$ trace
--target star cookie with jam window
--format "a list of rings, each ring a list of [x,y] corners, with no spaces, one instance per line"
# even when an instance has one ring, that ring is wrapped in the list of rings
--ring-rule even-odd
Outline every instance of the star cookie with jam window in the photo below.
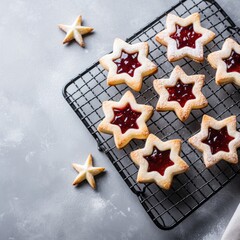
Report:
[[[113,52],[102,57],[99,61],[103,68],[108,71],[107,82],[109,86],[121,84],[125,83],[132,89],[135,91],[140,91],[144,77],[154,74],[157,70],[157,66],[147,58],[149,50],[148,42],[144,42],[136,43],[131,45],[120,39],[116,38],[113,45]]]
[[[239,86],[240,86],[240,46],[237,42],[230,38],[229,38],[227,39],[226,39],[223,45],[221,50],[213,52],[208,55],[208,60],[211,66],[215,69],[217,69],[215,78],[218,85],[230,83],[232,82]]]
[[[142,183],[147,183],[154,182],[160,187],[164,189],[170,189],[174,175],[182,173],[189,169],[188,165],[179,155],[181,148],[181,141],[182,140],[178,139],[171,140],[164,142],[151,133],[148,137],[144,148],[136,150],[130,153],[130,156],[133,161],[139,168],[137,178],[137,182]]]
[[[153,107],[151,106],[140,104],[137,103],[133,95],[130,91],[127,91],[122,97],[119,102],[111,101],[106,101],[102,103],[103,110],[105,117],[99,125],[98,127],[98,131],[109,134],[113,134],[115,143],[118,149],[122,148],[130,142],[133,138],[138,139],[146,139],[149,134],[148,128],[145,121],[149,120],[153,113]]]
[[[184,72],[180,66],[176,66],[171,74],[170,79],[157,79],[153,81],[153,85],[155,90],[160,96],[156,106],[156,111],[163,111],[174,110],[178,117],[181,121],[185,121],[189,116],[192,109],[199,109],[203,108],[208,105],[208,103],[205,97],[202,93],[201,90],[203,86],[205,77],[204,75],[193,75],[189,76]]]
[[[204,62],[204,55],[203,46],[212,41],[215,36],[215,33],[207,29],[202,27],[200,21],[200,13],[194,13],[189,16],[185,18],[182,18],[172,14],[168,14],[166,20],[166,29],[160,32],[156,36],[156,41],[167,47],[167,57],[170,62],[176,61],[185,57],[188,57],[197,62]]]
[[[240,147],[240,133],[236,129],[236,116],[231,116],[222,120],[218,121],[215,119],[205,114],[202,119],[201,128],[200,132],[193,136],[187,141],[196,148],[203,153],[203,160],[207,168],[215,164],[221,160],[224,160],[230,163],[237,164],[238,160],[237,148]]]
[[[105,168],[101,167],[93,167],[93,164],[92,155],[90,154],[87,159],[84,165],[82,165],[74,163],[72,165],[75,170],[79,173],[73,182],[73,185],[77,185],[81,183],[82,181],[87,180],[91,187],[94,189],[96,188],[96,184],[94,178],[94,176],[99,174],[105,170]]]
[[[60,29],[66,32],[66,36],[63,41],[63,44],[67,43],[75,39],[78,44],[82,47],[84,47],[85,46],[82,35],[88,34],[89,33],[93,31],[93,27],[81,26],[82,22],[82,16],[78,16],[72,25],[68,25],[60,24],[58,25]]]

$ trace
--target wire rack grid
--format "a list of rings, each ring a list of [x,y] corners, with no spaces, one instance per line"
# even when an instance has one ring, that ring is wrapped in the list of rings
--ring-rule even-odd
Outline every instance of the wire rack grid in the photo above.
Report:
[[[239,41],[239,29],[224,11],[215,1],[183,0],[128,39],[129,44],[141,41],[147,41],[150,47],[149,58],[158,65],[158,73],[145,79],[142,89],[139,93],[134,93],[138,103],[156,106],[158,96],[154,90],[152,84],[153,80],[157,78],[168,78],[175,65],[180,65],[187,74],[204,74],[206,78],[203,92],[209,103],[208,107],[200,110],[194,110],[186,122],[182,123],[172,111],[166,112],[154,112],[153,116],[148,122],[149,130],[163,140],[179,138],[183,140],[181,157],[189,164],[190,168],[188,172],[175,177],[171,190],[166,191],[161,189],[156,184],[140,184],[136,183],[137,168],[129,157],[130,152],[144,146],[144,141],[134,140],[122,150],[116,149],[112,135],[101,134],[97,130],[97,126],[104,117],[101,106],[103,101],[108,100],[118,101],[128,88],[126,85],[121,85],[109,87],[106,83],[106,72],[97,62],[67,84],[63,90],[63,95],[69,104],[96,140],[100,150],[106,154],[129,187],[137,196],[140,202],[155,224],[162,229],[170,229],[174,227],[187,217],[236,176],[239,170],[239,165],[232,165],[225,162],[221,162],[210,169],[206,169],[201,158],[201,154],[187,143],[187,139],[200,129],[200,125],[203,113],[219,119],[235,114],[239,122],[240,93],[238,88],[231,84],[220,87],[215,84],[214,78],[215,72],[206,61],[202,63],[196,63],[188,59],[183,59],[175,63],[168,62],[166,58],[166,48],[156,43],[154,39],[155,35],[165,27],[166,16],[170,12],[179,16],[185,17],[195,12],[200,12],[202,25],[216,33],[215,39],[205,47],[205,57],[211,52],[220,49],[225,39],[230,36]]]

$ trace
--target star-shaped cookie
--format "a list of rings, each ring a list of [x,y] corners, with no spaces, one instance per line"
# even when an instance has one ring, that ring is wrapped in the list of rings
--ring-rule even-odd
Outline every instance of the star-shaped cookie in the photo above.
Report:
[[[179,155],[181,148],[181,140],[177,139],[171,140],[164,142],[151,133],[148,137],[144,148],[136,150],[130,153],[131,158],[135,164],[139,167],[137,178],[137,182],[141,183],[145,183],[154,182],[160,187],[164,189],[170,189],[174,175],[182,173],[188,170],[188,165]]]
[[[200,21],[200,13],[194,13],[189,16],[185,18],[181,18],[177,16],[172,14],[168,14],[166,20],[166,29],[160,32],[156,36],[156,41],[167,47],[167,57],[169,61],[173,62],[183,58],[188,57],[192,59],[197,62],[204,62],[204,55],[203,46],[212,41],[215,36],[215,33],[207,29],[202,27]]]
[[[144,42],[136,43],[131,45],[120,39],[116,38],[113,45],[113,52],[102,57],[99,61],[102,66],[108,71],[107,84],[111,86],[125,83],[131,88],[136,91],[140,91],[142,84],[143,78],[157,72],[157,66],[147,58],[149,49],[148,43]]]
[[[240,46],[237,42],[230,38],[226,39],[223,45],[221,50],[213,52],[208,55],[208,60],[211,66],[215,69],[217,69],[215,78],[216,82],[218,85],[225,84],[232,82],[239,86],[240,86]]]
[[[196,148],[203,153],[203,160],[206,166],[206,167],[210,167],[215,164],[221,160],[224,160],[231,163],[237,163],[238,159],[237,148],[240,147],[240,133],[236,129],[236,116],[231,116],[220,121],[218,121],[208,115],[204,115],[202,119],[201,128],[200,132],[193,136],[187,141],[191,144]]]
[[[82,16],[78,16],[72,25],[68,25],[60,24],[58,25],[60,29],[67,33],[66,36],[63,41],[63,44],[67,43],[75,39],[80,46],[83,47],[85,46],[82,35],[84,35],[93,31],[93,28],[85,26],[81,26],[82,22]]]
[[[205,97],[202,93],[201,90],[203,86],[205,77],[204,75],[193,75],[189,76],[184,72],[180,66],[176,66],[171,74],[170,79],[157,79],[153,81],[153,85],[156,91],[160,96],[156,106],[156,111],[163,111],[174,110],[178,117],[181,121],[185,121],[189,116],[192,109],[199,109],[205,107],[208,103]]]
[[[104,101],[102,105],[105,117],[99,125],[98,127],[98,131],[109,134],[113,134],[115,143],[117,148],[122,148],[132,140],[133,138],[138,139],[146,139],[149,134],[149,131],[146,122],[153,114],[153,107],[151,106],[140,104],[137,103],[133,95],[130,91],[127,91],[122,97],[119,102],[111,101]]]
[[[94,178],[95,175],[97,175],[105,170],[105,168],[101,167],[93,167],[92,159],[92,155],[90,154],[87,159],[84,165],[82,165],[74,163],[72,165],[75,170],[79,173],[73,182],[73,185],[77,185],[86,179],[92,188],[94,189],[96,188],[96,184]]]

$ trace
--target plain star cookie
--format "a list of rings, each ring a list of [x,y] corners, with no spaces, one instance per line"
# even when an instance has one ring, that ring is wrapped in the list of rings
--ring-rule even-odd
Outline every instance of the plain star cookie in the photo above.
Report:
[[[203,160],[206,166],[206,167],[210,167],[215,164],[221,160],[224,160],[230,163],[237,164],[238,160],[237,148],[240,147],[240,133],[236,129],[236,116],[231,116],[220,121],[218,121],[208,115],[204,115],[202,119],[201,127],[201,131],[195,135],[191,137],[188,141],[196,148],[203,153]]]
[[[134,151],[130,153],[131,158],[135,164],[139,167],[137,178],[137,182],[141,183],[145,183],[154,182],[160,187],[164,189],[170,189],[174,175],[182,173],[188,170],[188,165],[179,155],[181,148],[181,140],[177,139],[171,140],[164,142],[151,133],[148,137],[144,148]]]
[[[93,167],[92,159],[92,155],[90,154],[87,159],[84,165],[82,165],[74,163],[72,165],[75,170],[79,173],[73,182],[73,185],[77,185],[82,182],[82,181],[87,180],[91,187],[94,189],[96,188],[96,184],[94,178],[94,176],[99,174],[105,170],[105,168],[101,167]]]
[[[174,110],[178,117],[181,121],[185,121],[189,116],[192,109],[198,109],[203,108],[208,105],[208,103],[205,97],[202,93],[201,90],[204,84],[205,75],[193,75],[189,76],[184,72],[180,66],[176,66],[171,74],[170,79],[157,79],[153,81],[153,85],[155,90],[160,96],[156,106],[156,111],[163,111]]]
[[[188,57],[192,59],[197,62],[204,62],[204,55],[203,46],[212,41],[215,36],[215,33],[207,29],[202,27],[200,21],[200,13],[194,13],[186,18],[181,18],[175,15],[171,14],[167,14],[166,25],[166,29],[160,32],[156,36],[156,41],[167,47],[167,57],[170,62],[176,61],[185,57]]]
[[[208,56],[208,60],[211,66],[215,69],[217,69],[215,78],[218,85],[225,84],[232,82],[239,86],[240,86],[240,46],[237,42],[230,38],[226,39],[223,45],[221,50],[214,52],[210,53]]]
[[[158,71],[157,70],[157,66],[153,63],[147,58],[149,50],[148,42],[142,42],[134,44],[129,44],[119,38],[115,38],[113,46],[113,53],[103,56],[99,61],[102,66],[108,71],[107,84],[111,86],[125,83],[131,88],[136,91],[140,91],[142,85],[143,77],[151,75]]]
[[[152,116],[153,112],[153,107],[151,106],[140,104],[137,103],[133,95],[130,91],[127,91],[122,97],[119,102],[111,101],[106,101],[102,103],[103,110],[105,117],[99,125],[98,127],[98,131],[109,134],[113,134],[115,143],[117,148],[123,148],[127,144],[134,138],[139,139],[146,139],[149,134],[149,131],[146,122]]]
[[[85,46],[82,35],[84,35],[93,31],[93,28],[85,26],[81,26],[82,22],[82,17],[80,16],[78,16],[72,25],[68,25],[60,24],[58,25],[60,29],[66,32],[66,36],[63,41],[63,44],[67,43],[75,39],[80,46],[83,47]]]

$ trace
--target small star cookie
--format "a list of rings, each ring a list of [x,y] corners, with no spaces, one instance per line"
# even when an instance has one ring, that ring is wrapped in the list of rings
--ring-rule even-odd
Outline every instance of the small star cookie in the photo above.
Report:
[[[119,102],[111,101],[106,101],[102,103],[103,110],[105,117],[99,125],[98,127],[98,131],[109,134],[113,134],[115,143],[117,148],[122,148],[130,142],[133,138],[138,139],[146,139],[149,134],[148,128],[145,121],[149,120],[153,113],[153,107],[151,106],[140,104],[137,103],[133,95],[130,91],[127,91],[122,97]]]
[[[181,121],[185,121],[189,116],[192,109],[198,109],[203,108],[208,105],[208,103],[205,97],[202,93],[201,90],[203,86],[205,77],[204,75],[193,75],[189,76],[184,72],[180,66],[176,66],[171,74],[170,79],[157,79],[152,82],[156,91],[160,96],[160,97],[157,103],[156,110],[159,111],[163,111],[174,110]]]
[[[97,175],[105,170],[105,168],[101,167],[93,167],[92,162],[92,155],[90,154],[87,159],[84,165],[82,165],[74,163],[72,165],[75,170],[79,173],[73,182],[73,185],[77,185],[86,179],[92,188],[94,189],[96,188],[96,184],[94,178],[95,175]]]
[[[131,158],[135,164],[139,167],[137,178],[137,182],[141,183],[145,183],[154,182],[160,187],[164,189],[170,189],[174,175],[182,173],[188,170],[189,166],[179,155],[181,147],[181,140],[177,139],[171,140],[164,142],[151,133],[148,137],[144,148],[136,150],[130,153]]]
[[[82,22],[82,17],[80,16],[78,16],[72,25],[68,25],[60,24],[58,25],[60,29],[67,33],[66,36],[63,41],[63,44],[67,43],[75,39],[80,46],[83,47],[85,46],[82,36],[93,31],[93,28],[85,26],[81,26]]]
[[[200,21],[200,13],[194,13],[186,18],[181,18],[175,15],[171,14],[167,14],[166,25],[166,29],[160,32],[156,36],[156,41],[167,47],[167,57],[170,62],[176,61],[185,57],[188,57],[192,59],[197,62],[204,62],[204,55],[203,46],[212,41],[215,36],[215,33],[207,29],[202,27]]]
[[[151,75],[158,71],[157,70],[157,66],[153,63],[147,58],[149,49],[148,43],[144,42],[136,43],[131,45],[120,39],[116,38],[113,45],[113,52],[102,57],[99,61],[102,66],[108,71],[107,84],[111,86],[125,83],[131,88],[136,91],[140,91],[142,85],[143,77]]]
[[[201,127],[201,131],[192,137],[187,141],[200,151],[203,152],[203,160],[207,168],[215,164],[221,160],[224,160],[231,163],[237,163],[238,159],[237,148],[240,147],[240,133],[236,129],[236,116],[231,116],[220,121],[218,121],[208,115],[204,115],[202,119]]]
[[[227,39],[226,39],[223,45],[221,50],[213,52],[208,55],[208,60],[211,66],[215,69],[217,69],[215,78],[218,85],[225,84],[232,82],[239,86],[240,86],[240,46],[237,42],[230,38],[229,38]]]

